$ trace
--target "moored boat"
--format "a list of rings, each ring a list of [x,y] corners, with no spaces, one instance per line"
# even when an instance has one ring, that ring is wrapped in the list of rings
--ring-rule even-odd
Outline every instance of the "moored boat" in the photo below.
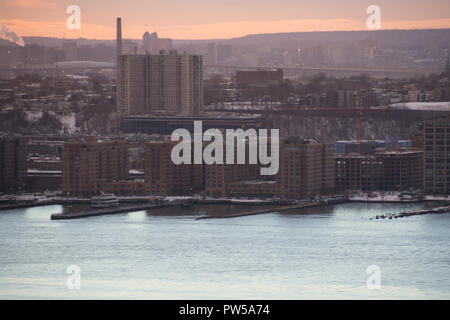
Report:
[[[119,203],[118,199],[115,195],[109,194],[102,194],[102,195],[94,197],[91,198],[91,208],[104,208],[113,207],[119,205]]]

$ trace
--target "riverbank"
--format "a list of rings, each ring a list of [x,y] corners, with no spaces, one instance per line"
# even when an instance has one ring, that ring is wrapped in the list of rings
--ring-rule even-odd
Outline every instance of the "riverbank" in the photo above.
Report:
[[[91,199],[85,198],[78,198],[55,196],[51,197],[27,195],[16,196],[10,195],[7,200],[3,199],[0,203],[3,202],[0,206],[0,211],[4,210],[26,208],[58,204],[62,205],[83,204],[90,204]],[[177,203],[185,201],[192,201],[193,203],[204,204],[216,204],[245,205],[285,205],[294,203],[297,201],[292,201],[276,199],[249,199],[227,198],[202,198],[190,196],[170,196],[165,198],[166,201],[172,203]],[[141,197],[117,197],[120,204],[134,203],[149,204],[149,196],[143,196]]]
[[[368,197],[368,195],[360,194],[348,197],[331,197],[314,200],[292,201],[276,199],[251,199],[229,198],[213,198],[186,196],[175,196],[165,197],[165,201],[161,203],[154,203],[149,201],[149,197],[118,197],[120,206],[109,208],[83,210],[78,212],[59,213],[50,215],[52,220],[80,219],[89,217],[122,213],[160,208],[174,206],[181,206],[182,209],[194,204],[223,205],[252,206],[258,205],[266,207],[237,213],[231,213],[227,212],[206,214],[195,219],[197,220],[223,218],[232,218],[262,214],[273,212],[280,212],[312,207],[316,207],[333,204],[338,204],[348,202],[381,203],[413,203],[429,201],[445,201],[450,202],[448,197],[427,196],[419,199],[399,199],[399,193],[392,192],[387,194],[377,195],[377,197]],[[59,205],[90,204],[90,199],[85,199],[55,196],[38,196],[33,199],[32,196],[23,195],[15,199],[22,199],[19,201],[0,205],[0,210],[17,209],[43,206],[50,205]]]

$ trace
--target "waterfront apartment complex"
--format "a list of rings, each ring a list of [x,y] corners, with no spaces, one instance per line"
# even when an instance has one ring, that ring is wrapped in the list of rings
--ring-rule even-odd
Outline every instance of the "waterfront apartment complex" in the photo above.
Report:
[[[335,183],[334,177],[333,146],[331,143],[318,142],[314,140],[306,140],[298,138],[291,138],[283,141],[280,147],[280,197],[286,199],[291,199],[308,198],[333,192]]]
[[[24,188],[25,186],[27,175],[27,156],[26,143],[24,138],[13,136],[0,136],[0,192],[8,192],[17,191]]]
[[[202,57],[198,55],[178,54],[175,50],[152,55],[126,54],[117,55],[117,110],[120,115],[147,115],[157,113],[165,113],[185,115],[196,115],[201,113],[203,109],[203,66]]]
[[[65,142],[62,155],[62,190],[63,194],[77,197],[90,197],[103,191],[102,184],[126,180],[128,177],[128,147],[126,141],[100,141],[95,137],[88,137],[81,141],[71,142]]]
[[[450,194],[450,117],[428,120],[423,122],[424,138],[424,189],[426,193],[433,194]]]
[[[128,142],[119,140],[111,141],[100,141],[95,137],[88,137],[83,140],[64,143],[62,155],[62,194],[78,197],[89,197],[104,192],[125,196],[142,195],[184,195],[202,192],[213,198],[234,197],[297,199],[308,199],[337,192],[342,193],[349,191],[393,191],[424,190],[430,194],[448,194],[449,179],[448,175],[449,163],[445,144],[448,121],[440,120],[424,126],[427,133],[425,140],[425,153],[422,149],[401,147],[379,148],[373,154],[363,155],[356,153],[333,155],[333,144],[298,138],[288,138],[280,142],[279,157],[279,170],[277,174],[269,176],[260,176],[261,163],[248,164],[249,146],[247,140],[245,147],[247,161],[243,164],[185,164],[175,165],[171,158],[172,149],[178,142],[170,141],[168,136],[145,142],[142,146],[142,163],[140,169],[144,172],[134,180],[129,177]],[[21,162],[14,156],[20,149],[11,141],[1,143],[3,157],[0,163],[2,180],[8,182],[5,172],[10,175],[21,170],[4,171],[8,164],[19,162],[12,166],[26,167],[26,153],[17,153],[24,155]],[[22,170],[26,177],[26,170]]]
[[[171,159],[171,153],[172,149],[178,142],[166,141],[158,141],[148,142],[146,146],[145,175],[145,185],[147,194],[160,195],[185,194],[189,194],[195,191],[199,191],[203,190],[203,165],[185,164],[175,165]]]
[[[325,143],[297,138],[289,138],[280,143],[280,166],[278,174],[271,176],[260,176],[260,164],[233,164],[209,165],[205,166],[205,193],[213,197],[228,197],[232,196],[245,197],[278,197],[282,199],[296,199],[309,198],[333,192],[334,186],[333,147],[331,143]]]

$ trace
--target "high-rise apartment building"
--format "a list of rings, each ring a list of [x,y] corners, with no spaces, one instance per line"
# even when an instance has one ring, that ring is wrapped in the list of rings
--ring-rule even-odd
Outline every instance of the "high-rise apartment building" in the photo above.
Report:
[[[223,164],[205,165],[205,192],[212,197],[246,196],[251,197],[278,197],[282,199],[301,199],[334,192],[334,169],[332,144],[291,138],[280,143],[280,164],[279,172],[272,176],[260,176],[261,164]]]
[[[450,194],[450,117],[428,120],[423,122],[424,138],[424,189],[426,193],[433,194]]]
[[[23,138],[11,136],[0,136],[0,192],[8,192],[17,191],[23,189],[25,186],[27,175],[27,151],[25,139]]]
[[[123,54],[121,19],[117,18],[117,111],[121,116],[134,115],[146,115],[163,112],[172,114],[191,115],[200,114],[203,110],[203,61],[201,55],[179,54],[174,50],[164,51],[159,49],[166,48],[171,49],[171,39],[159,39],[156,33],[151,34],[145,33],[143,39],[143,46],[146,54]]]
[[[118,113],[122,115],[144,115],[163,112],[175,114],[191,115],[201,113],[203,109],[203,66],[202,57],[198,55],[178,54],[175,50],[168,53],[162,53],[155,55],[118,55],[118,97],[117,101]]]
[[[153,141],[147,143],[145,167],[145,176],[146,190],[148,194],[156,195],[189,194],[195,191],[203,190],[203,165],[189,164],[184,164],[176,165],[172,162],[171,155],[172,149],[178,142],[166,141]]]
[[[297,138],[291,138],[284,141],[280,147],[280,197],[286,199],[296,199],[307,198],[332,192],[334,191],[335,184],[334,173],[333,146],[331,143],[318,142],[311,140],[305,140]]]
[[[124,54],[122,40],[122,23],[121,18],[117,18],[117,107],[117,111],[121,116],[134,115],[146,115],[163,112],[173,114],[189,115],[200,114],[203,110],[203,61],[201,55],[179,54],[174,50],[170,50],[172,46],[172,39],[159,39],[156,33],[150,34],[146,32],[143,37],[143,47],[145,54]]]
[[[205,165],[205,191],[209,196],[217,198],[219,197],[238,196],[257,196],[254,194],[249,194],[249,191],[253,192],[256,190],[249,190],[249,186],[252,185],[261,186],[260,165],[258,164],[227,164],[219,164]],[[224,150],[225,154],[225,158],[227,150]]]
[[[126,141],[100,141],[95,137],[88,137],[82,141],[70,142],[65,142],[62,154],[62,188],[63,194],[78,197],[90,197],[100,192],[102,183],[125,180],[128,178],[128,147]]]

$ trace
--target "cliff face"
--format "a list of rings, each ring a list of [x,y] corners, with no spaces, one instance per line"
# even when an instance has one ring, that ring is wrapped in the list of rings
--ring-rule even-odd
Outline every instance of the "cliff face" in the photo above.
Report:
[[[322,116],[310,116],[306,117],[299,115],[277,115],[269,117],[270,128],[276,128],[280,129],[280,137],[285,138],[291,136],[298,136],[310,139],[315,139],[321,141],[350,140],[358,138],[359,127],[357,118],[332,117]],[[364,118],[362,121],[362,139],[385,139],[389,138],[408,139],[413,135],[419,132],[419,127],[420,121],[414,120],[396,120],[381,118]]]

